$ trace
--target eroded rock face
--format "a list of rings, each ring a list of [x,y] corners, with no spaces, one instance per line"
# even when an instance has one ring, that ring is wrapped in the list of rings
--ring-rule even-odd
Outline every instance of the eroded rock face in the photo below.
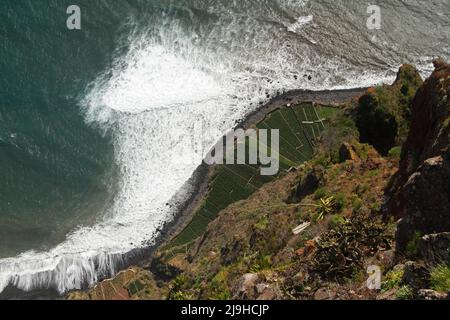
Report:
[[[404,273],[402,281],[405,284],[417,290],[421,288],[428,287],[429,283],[428,282],[428,270],[426,266],[416,262],[410,261],[404,264]]]
[[[254,299],[257,294],[257,283],[259,279],[258,275],[256,274],[249,273],[242,276],[236,288],[235,289],[235,294],[234,299]]]
[[[386,156],[391,148],[404,142],[408,132],[411,112],[410,107],[412,99],[418,87],[422,85],[422,80],[417,70],[412,65],[403,65],[398,72],[396,80],[392,86],[384,86],[376,88],[370,88],[367,93],[360,97],[355,113],[355,120],[360,136],[361,142],[373,145],[377,151]]]
[[[289,198],[288,202],[293,203],[297,203],[304,199],[307,196],[313,194],[317,190],[320,185],[322,179],[322,175],[320,172],[312,171],[305,176],[301,181],[295,190]]]
[[[422,235],[450,231],[450,163],[441,157],[437,157],[426,160],[422,166],[415,173],[411,175],[407,183],[403,186],[401,195],[404,200],[404,204],[405,216],[399,224],[397,235],[397,250],[404,251],[416,232]]]
[[[351,145],[348,143],[343,143],[339,150],[339,158],[340,162],[351,161],[358,161],[359,159],[355,147]]]
[[[450,300],[450,294],[440,293],[432,290],[426,289],[422,289],[418,291],[418,299],[421,300],[433,301],[440,300]]]
[[[444,262],[450,264],[450,232],[444,232],[446,233],[432,234],[424,236],[421,240],[419,249],[422,255],[427,263],[433,265],[438,264]]]
[[[418,233],[421,236],[450,231],[450,132],[449,128],[450,118],[450,103],[448,99],[450,92],[450,66],[441,60],[435,60],[436,69],[433,73],[418,90],[412,104],[412,112],[410,130],[408,137],[403,147],[399,173],[392,180],[387,192],[389,214],[403,219],[399,223],[396,237],[397,245],[397,250],[400,254],[404,253],[408,245]]]

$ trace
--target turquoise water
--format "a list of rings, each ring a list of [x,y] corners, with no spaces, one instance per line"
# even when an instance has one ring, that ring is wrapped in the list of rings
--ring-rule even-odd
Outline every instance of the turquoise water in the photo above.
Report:
[[[439,55],[449,59],[450,12],[448,0],[426,1],[378,1],[383,10],[383,29],[375,31],[366,29],[366,2],[321,0],[313,1],[266,0],[240,1],[181,0],[177,1],[111,0],[43,1],[21,0],[1,0],[0,8],[0,290],[10,284],[25,290],[53,287],[61,292],[93,283],[100,278],[114,273],[123,253],[152,243],[162,226],[173,218],[176,206],[190,191],[185,184],[201,161],[204,150],[247,113],[283,89],[324,89],[357,87],[392,81],[399,64],[407,62],[417,65],[425,77],[432,69],[430,60]],[[71,31],[66,28],[66,8],[74,3],[81,7],[82,31]],[[198,124],[202,124],[203,136],[192,148],[187,143]]]
[[[0,86],[1,97],[0,110],[0,257],[8,257],[30,249],[45,250],[63,240],[66,234],[79,224],[90,223],[111,194],[111,180],[114,170],[112,148],[108,137],[102,137],[96,129],[86,125],[77,100],[87,84],[94,79],[95,75],[108,65],[115,44],[114,33],[109,31],[118,24],[114,17],[96,15],[94,28],[90,28],[86,18],[86,32],[69,32],[65,27],[65,10],[71,1],[2,1],[0,5]],[[95,5],[88,5],[93,1],[85,1],[85,5],[93,13],[100,8]]]

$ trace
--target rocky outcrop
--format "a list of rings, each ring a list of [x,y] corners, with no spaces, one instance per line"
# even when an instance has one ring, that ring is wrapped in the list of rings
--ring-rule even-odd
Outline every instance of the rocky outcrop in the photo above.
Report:
[[[411,102],[418,87],[422,84],[422,80],[417,70],[412,65],[403,65],[398,72],[396,80],[392,86],[385,86],[374,88],[370,88],[359,100],[357,108],[355,110],[354,115],[360,136],[361,142],[372,144],[382,155],[387,155],[390,149],[397,145],[401,145],[406,138],[409,128],[411,109],[410,110]]]
[[[422,256],[429,265],[435,265],[444,262],[450,264],[450,232],[444,232],[446,233],[433,234],[427,235],[422,238],[419,245],[419,249]]]
[[[319,188],[322,178],[322,174],[318,171],[316,172],[314,171],[309,173],[304,177],[302,179],[290,197],[289,200],[290,203],[298,203],[306,197],[312,194]]]
[[[348,143],[343,143],[339,150],[339,160],[340,162],[351,161],[357,161],[360,159],[359,158],[357,154],[356,148]]]
[[[418,291],[418,295],[417,296],[418,300],[434,301],[445,300],[450,300],[450,292],[449,294],[437,292],[433,290],[427,289],[422,289]]]
[[[398,225],[397,237],[397,252],[403,255],[415,237],[450,231],[450,138],[449,124],[450,120],[450,103],[448,99],[450,92],[450,66],[441,60],[435,60],[436,69],[431,76],[418,91],[412,103],[412,116],[410,133],[403,147],[399,173],[393,178],[387,193],[389,198],[388,207],[388,214],[403,218]]]

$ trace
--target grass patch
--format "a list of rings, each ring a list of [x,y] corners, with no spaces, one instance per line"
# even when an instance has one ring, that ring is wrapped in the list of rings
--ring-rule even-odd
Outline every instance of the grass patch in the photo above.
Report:
[[[403,278],[404,272],[403,270],[391,270],[391,271],[387,273],[383,282],[382,283],[382,292],[385,292],[393,289],[400,286],[401,282]]]
[[[403,147],[398,146],[389,150],[388,155],[390,158],[397,159],[399,160],[401,156],[402,148]]]
[[[396,293],[396,299],[399,300],[409,300],[413,299],[413,291],[411,287],[407,286],[402,286]]]
[[[320,188],[316,190],[314,194],[314,200],[319,200],[325,197],[326,197],[327,193],[325,188]]]
[[[450,265],[438,265],[432,269],[430,274],[431,282],[431,286],[433,290],[441,292],[448,292],[450,289]]]
[[[413,238],[409,241],[406,247],[406,255],[411,258],[416,257],[418,253],[419,249],[419,244],[422,236],[420,232],[416,231],[414,234]]]

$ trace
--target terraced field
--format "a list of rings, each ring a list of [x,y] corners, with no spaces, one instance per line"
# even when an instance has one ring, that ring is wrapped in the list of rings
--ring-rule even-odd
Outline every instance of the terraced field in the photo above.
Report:
[[[276,178],[276,176],[260,176],[260,165],[217,165],[206,195],[195,212],[192,220],[180,234],[167,245],[166,249],[173,250],[173,253],[183,251],[191,243],[204,233],[209,222],[215,219],[220,211],[234,202],[248,198],[262,185]],[[280,167],[279,176],[287,172],[290,168],[295,167],[310,159],[314,152],[315,143],[324,129],[326,122],[334,113],[336,109],[332,107],[322,106],[316,106],[312,103],[303,103],[299,105],[286,107],[271,112],[255,126],[259,129],[280,129]],[[248,153],[249,142],[247,138],[246,149]]]

